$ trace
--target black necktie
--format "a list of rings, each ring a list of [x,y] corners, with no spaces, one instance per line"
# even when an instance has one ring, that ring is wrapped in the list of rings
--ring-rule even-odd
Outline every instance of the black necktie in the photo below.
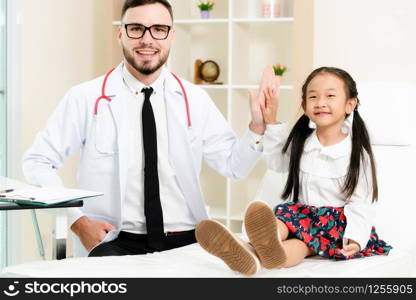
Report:
[[[153,88],[149,87],[150,88],[143,88],[141,92],[144,93],[144,101],[142,109],[142,120],[143,138],[144,156],[145,160],[144,167],[144,211],[146,219],[147,235],[149,246],[157,250],[162,250],[163,246],[163,236],[164,232],[162,206],[160,201],[158,171],[157,149],[156,126],[152,106],[150,102],[150,97],[153,92]]]

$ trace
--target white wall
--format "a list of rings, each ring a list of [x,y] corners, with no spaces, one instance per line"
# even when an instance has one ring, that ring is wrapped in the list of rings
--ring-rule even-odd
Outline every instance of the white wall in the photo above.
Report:
[[[402,0],[398,1],[384,0],[315,0],[314,15],[314,67],[325,65],[333,65],[350,71],[353,78],[359,81],[363,80],[402,81],[416,83],[416,77],[414,73],[416,66],[416,41],[415,36],[416,20],[415,16],[416,6],[416,0]]]
[[[10,29],[16,33],[11,42],[17,46],[13,51],[12,59],[9,63],[9,68],[13,68],[14,74],[14,86],[20,90],[15,92],[11,100],[16,108],[14,118],[12,122],[12,135],[16,141],[12,142],[14,146],[10,174],[17,179],[23,179],[21,173],[21,158],[25,150],[30,147],[34,140],[36,133],[44,127],[47,119],[66,92],[71,86],[94,78],[103,74],[112,66],[114,46],[114,29],[111,23],[113,18],[113,1],[99,0],[14,0],[15,14],[11,15],[13,28]],[[12,220],[11,224],[18,225],[11,229],[12,243],[17,247],[18,251],[13,251],[13,256],[9,259],[14,263],[39,259],[29,212],[24,211],[11,213]],[[40,222],[41,230],[48,258],[51,254],[51,234],[52,218],[50,214],[40,210],[38,214]],[[65,184],[69,187],[75,186],[75,172],[78,158],[73,156],[60,171]]]

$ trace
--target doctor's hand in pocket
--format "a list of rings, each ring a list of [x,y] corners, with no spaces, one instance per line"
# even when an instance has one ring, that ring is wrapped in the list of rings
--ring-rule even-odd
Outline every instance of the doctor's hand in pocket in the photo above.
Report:
[[[71,229],[80,239],[85,248],[89,251],[102,241],[108,232],[115,230],[114,226],[104,221],[95,221],[83,216],[77,220],[72,224]]]
[[[256,96],[253,91],[249,89],[250,108],[252,120],[249,126],[250,130],[261,136],[264,132],[267,124],[273,124],[277,123],[276,120],[277,104],[278,95],[280,84],[280,76],[275,76],[272,66],[269,66],[264,69],[259,89],[259,92]]]

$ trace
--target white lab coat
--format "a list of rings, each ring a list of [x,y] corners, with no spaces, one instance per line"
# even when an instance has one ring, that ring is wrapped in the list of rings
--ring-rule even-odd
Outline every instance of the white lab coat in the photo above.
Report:
[[[122,63],[113,72],[107,80],[106,95],[111,97],[113,101],[101,100],[96,121],[93,115],[96,100],[101,94],[103,76],[70,89],[49,119],[45,129],[38,134],[33,145],[25,154],[23,160],[23,170],[28,182],[41,186],[62,186],[62,182],[56,172],[62,165],[67,157],[81,150],[81,154],[77,177],[79,188],[103,192],[104,196],[86,200],[82,209],[69,209],[69,225],[83,215],[95,220],[104,220],[115,226],[117,230],[110,232],[103,241],[109,241],[117,237],[121,224],[122,209],[121,201],[125,195],[129,156],[128,106],[126,101],[128,90],[122,80]],[[221,174],[236,180],[241,179],[248,175],[262,154],[251,147],[248,131],[241,139],[237,139],[227,122],[204,90],[185,80],[181,80],[188,96],[192,127],[188,129],[185,103],[180,86],[175,78],[169,72],[165,82],[165,96],[169,143],[169,161],[175,173],[177,182],[197,223],[208,218],[201,190],[199,177],[202,159]],[[76,236],[74,243],[74,254],[78,256],[87,254]]]

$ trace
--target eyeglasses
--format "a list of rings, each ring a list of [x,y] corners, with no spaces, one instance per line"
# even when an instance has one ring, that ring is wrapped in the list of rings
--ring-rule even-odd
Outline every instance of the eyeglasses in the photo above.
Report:
[[[135,24],[124,24],[125,29],[128,37],[134,39],[138,39],[142,38],[145,34],[148,29],[153,39],[159,40],[163,40],[167,38],[171,29],[171,26],[167,25],[155,24],[149,27],[145,26],[142,24],[133,23]]]

